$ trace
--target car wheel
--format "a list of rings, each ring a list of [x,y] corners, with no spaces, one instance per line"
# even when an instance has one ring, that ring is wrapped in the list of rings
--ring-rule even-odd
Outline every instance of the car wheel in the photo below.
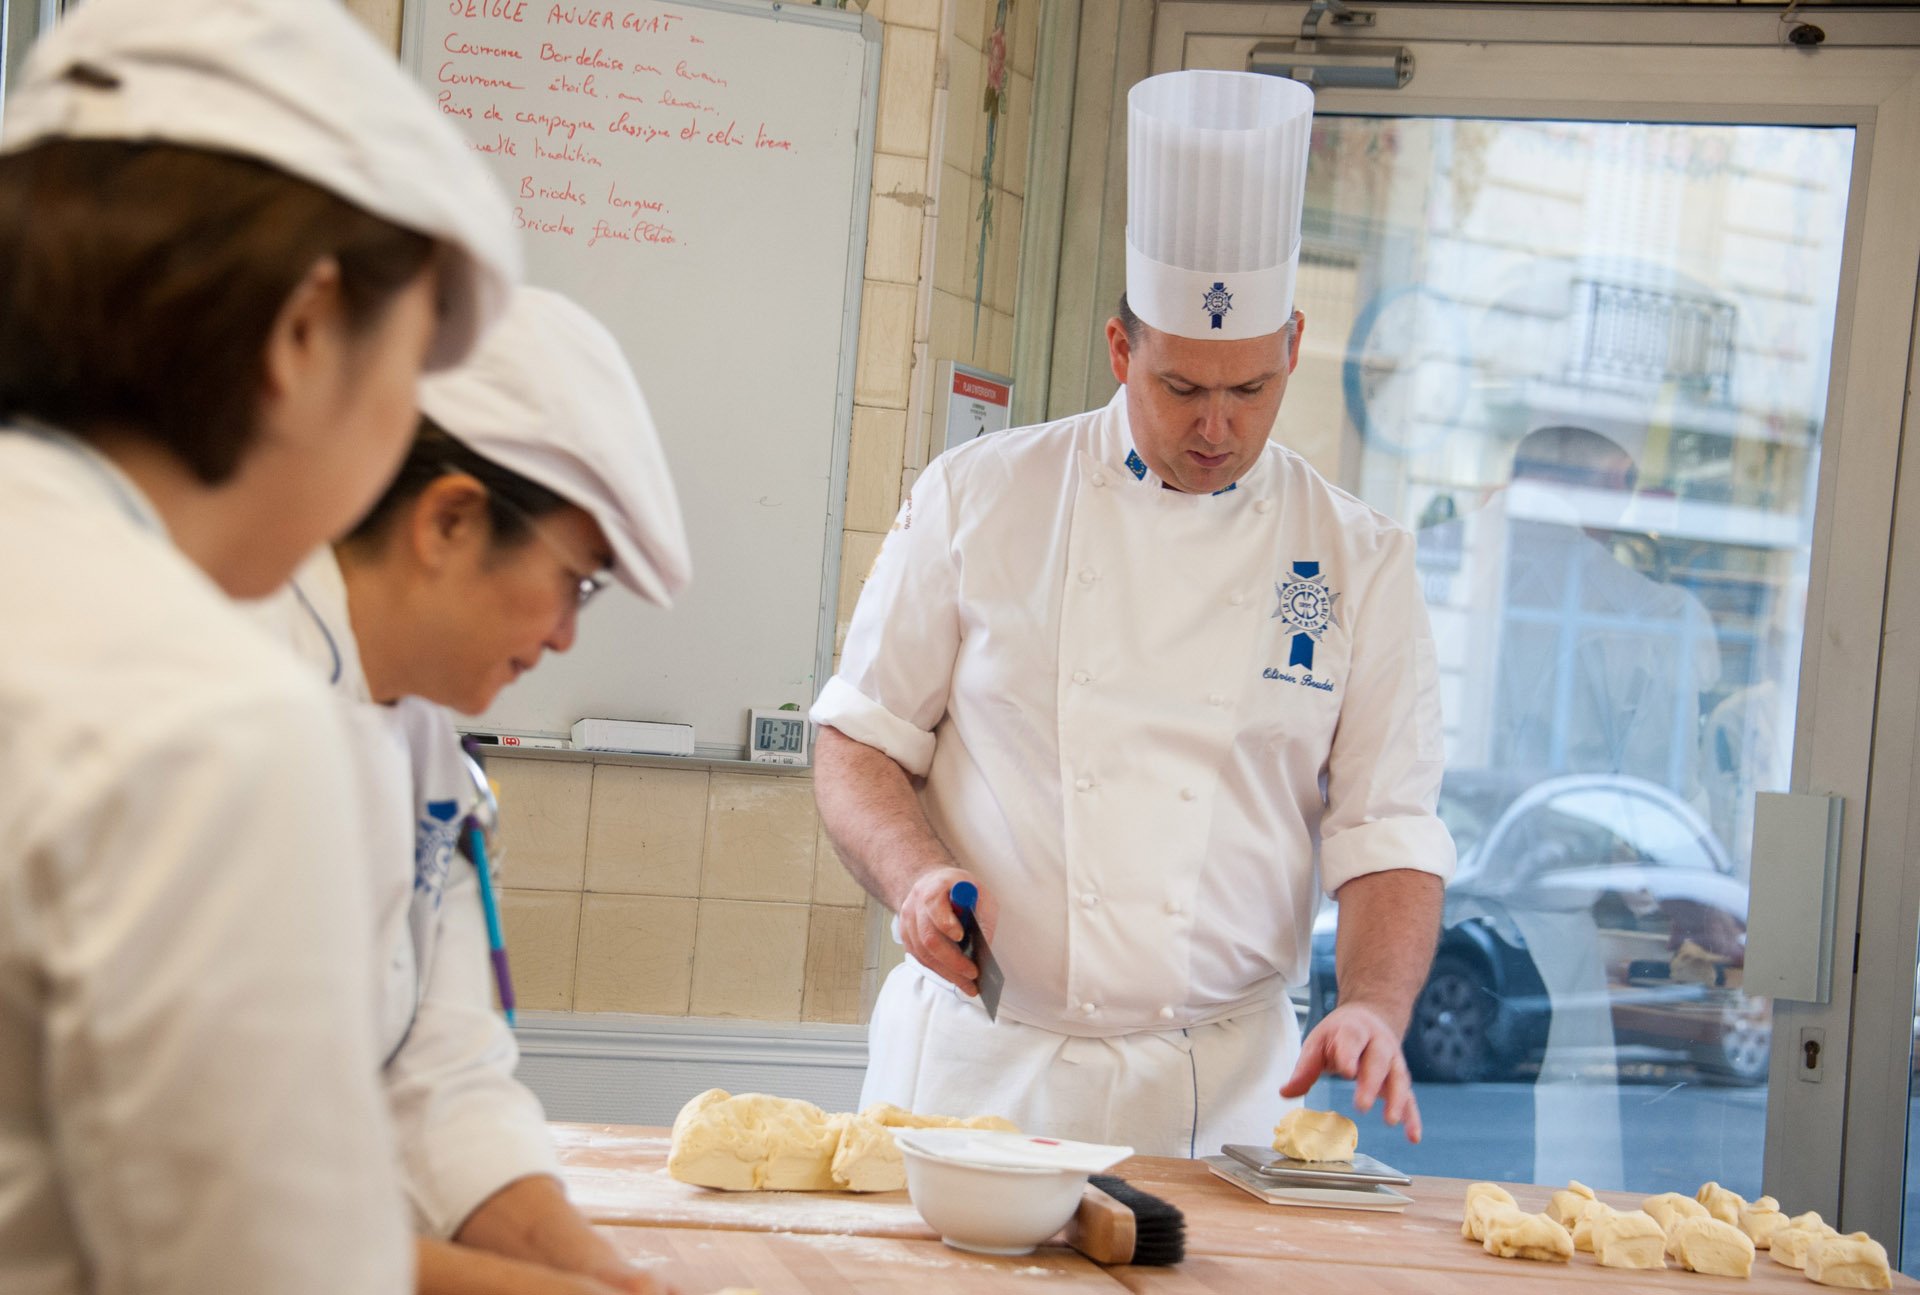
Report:
[[[1767,1081],[1771,1054],[1771,1009],[1767,1000],[1735,995],[1725,1006],[1722,1013],[1719,1039],[1696,1052],[1696,1061],[1709,1083],[1746,1086],[1762,1085]]]
[[[1437,956],[1415,1005],[1403,1048],[1414,1078],[1430,1082],[1465,1083],[1490,1078],[1496,1062],[1493,1034],[1499,1004],[1479,967],[1457,956]]]

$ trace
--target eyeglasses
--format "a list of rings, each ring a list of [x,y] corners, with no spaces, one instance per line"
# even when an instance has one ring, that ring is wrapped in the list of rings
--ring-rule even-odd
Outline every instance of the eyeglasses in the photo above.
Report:
[[[489,496],[503,508],[521,520],[538,540],[547,546],[560,561],[563,570],[574,585],[573,593],[576,610],[583,609],[614,580],[611,570],[603,567],[584,575],[579,573],[579,566],[566,549],[535,516],[500,492],[488,490]],[[471,475],[449,464],[442,464],[445,472]]]

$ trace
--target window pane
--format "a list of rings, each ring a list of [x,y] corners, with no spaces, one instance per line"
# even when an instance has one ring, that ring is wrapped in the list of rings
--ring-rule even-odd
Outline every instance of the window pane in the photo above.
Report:
[[[1690,1192],[1710,1178],[1751,1196],[1759,1192],[1771,1010],[1742,992],[1753,794],[1786,787],[1853,136],[1850,129],[1321,117],[1316,120],[1297,301],[1307,320],[1303,356],[1274,436],[1419,535],[1419,566],[1440,655],[1450,763],[1441,807],[1463,856],[1447,897],[1443,940],[1407,1039],[1428,1136],[1416,1149],[1376,1126],[1362,1144],[1407,1171]],[[1310,1016],[1336,1002],[1331,913],[1318,923]]]

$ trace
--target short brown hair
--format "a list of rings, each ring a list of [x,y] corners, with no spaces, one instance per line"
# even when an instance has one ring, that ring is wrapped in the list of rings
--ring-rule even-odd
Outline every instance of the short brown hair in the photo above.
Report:
[[[266,339],[289,294],[321,258],[338,261],[348,325],[357,333],[373,328],[397,295],[432,263],[433,240],[384,221],[303,180],[249,159],[168,144],[56,138],[0,160],[0,418],[34,417],[83,438],[109,428],[146,436],[173,452],[205,484],[216,485],[231,477],[255,437]]]
[[[567,507],[568,501],[555,492],[479,454],[424,414],[405,459],[385,492],[342,542],[363,549],[384,543],[402,509],[420,497],[434,480],[456,472],[475,478],[488,492],[488,518],[493,548],[512,548],[528,541],[533,533],[527,519],[541,517]]]

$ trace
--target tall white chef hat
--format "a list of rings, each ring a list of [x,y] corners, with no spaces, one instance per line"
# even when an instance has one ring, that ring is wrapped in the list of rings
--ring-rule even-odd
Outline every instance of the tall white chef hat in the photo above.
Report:
[[[432,368],[456,363],[498,314],[520,273],[520,253],[506,200],[469,148],[386,51],[335,0],[89,0],[36,45],[6,106],[0,153],[15,152],[51,138],[164,142],[251,158],[309,182],[379,217],[448,244],[458,253],[443,270],[443,315],[428,358]]]
[[[614,575],[643,599],[665,607],[690,579],[690,556],[681,511],[656,428],[636,379],[617,341],[599,321],[570,299],[543,289],[522,287],[514,293],[506,313],[463,366],[425,378],[419,391],[422,413],[476,453],[548,489],[589,513],[600,526],[615,553]]]
[[[1232,340],[1272,334],[1284,327],[1292,312],[1313,101],[1311,91],[1296,81],[1250,73],[1192,70],[1158,75],[1139,82],[1129,91],[1129,183],[1126,290],[1131,309],[1153,328],[1183,337]]]

